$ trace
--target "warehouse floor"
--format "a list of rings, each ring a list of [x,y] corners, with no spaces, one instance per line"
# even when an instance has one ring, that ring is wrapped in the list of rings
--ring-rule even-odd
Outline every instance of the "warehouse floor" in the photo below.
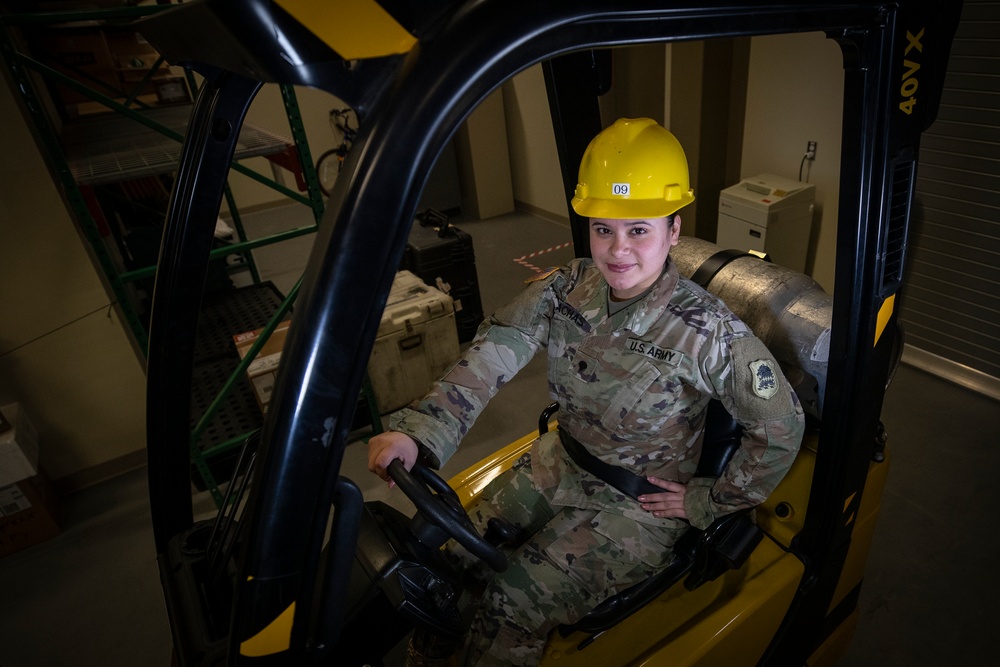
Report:
[[[860,602],[860,622],[842,666],[981,664],[994,657],[995,601],[1000,595],[999,545],[991,503],[996,480],[1000,478],[1000,407],[996,402],[904,365],[888,391],[883,416],[889,438],[892,466]],[[51,540],[0,560],[0,667],[170,665],[171,640],[153,549],[145,472],[141,468],[62,499],[64,532]],[[509,298],[537,268],[564,262],[571,257],[567,227],[521,213],[485,221],[457,221],[474,239],[484,312],[491,312]],[[543,367],[535,360],[503,390],[467,437],[464,446],[443,471],[446,477],[457,473],[487,453],[531,431],[540,408],[547,402]],[[300,273],[310,241],[302,241],[256,251],[262,275],[286,292]],[[366,471],[364,442],[349,444],[342,472],[360,484],[368,499],[383,499],[405,510],[408,504],[398,490],[389,490]],[[245,217],[251,235],[308,224],[307,211],[285,207]],[[195,499],[198,512],[211,512],[211,501],[202,493]]]

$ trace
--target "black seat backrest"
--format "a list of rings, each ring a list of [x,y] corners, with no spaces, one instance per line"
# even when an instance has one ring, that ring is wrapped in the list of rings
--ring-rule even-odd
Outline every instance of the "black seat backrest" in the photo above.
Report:
[[[719,400],[713,399],[708,403],[705,425],[705,430],[702,450],[695,475],[699,477],[720,477],[740,445],[743,432],[743,428],[728,412]]]

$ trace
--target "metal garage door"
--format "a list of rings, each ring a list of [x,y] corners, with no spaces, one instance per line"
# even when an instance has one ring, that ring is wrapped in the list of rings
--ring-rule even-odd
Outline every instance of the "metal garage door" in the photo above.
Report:
[[[1000,3],[966,0],[952,52],[938,119],[922,139],[907,275],[900,316],[909,343],[903,360],[1000,399]]]

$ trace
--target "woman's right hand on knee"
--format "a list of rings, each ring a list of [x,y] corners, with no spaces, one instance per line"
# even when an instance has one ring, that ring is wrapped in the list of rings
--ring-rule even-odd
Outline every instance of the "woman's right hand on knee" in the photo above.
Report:
[[[402,462],[406,470],[410,470],[416,461],[419,452],[416,441],[404,433],[392,431],[387,431],[370,438],[368,446],[368,467],[370,471],[389,483],[390,488],[394,485],[387,472],[387,467],[393,460],[398,459]]]

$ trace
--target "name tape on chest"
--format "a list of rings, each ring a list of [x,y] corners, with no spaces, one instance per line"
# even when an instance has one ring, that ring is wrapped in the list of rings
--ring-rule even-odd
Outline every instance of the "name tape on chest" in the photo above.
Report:
[[[556,308],[557,313],[576,324],[579,328],[587,332],[591,331],[591,325],[587,320],[580,312],[570,305],[562,301],[559,301]]]
[[[671,349],[660,347],[650,342],[635,338],[629,338],[626,342],[625,347],[626,351],[632,353],[641,355],[657,361],[665,363],[672,366],[677,366],[680,362],[684,355],[680,352]]]

